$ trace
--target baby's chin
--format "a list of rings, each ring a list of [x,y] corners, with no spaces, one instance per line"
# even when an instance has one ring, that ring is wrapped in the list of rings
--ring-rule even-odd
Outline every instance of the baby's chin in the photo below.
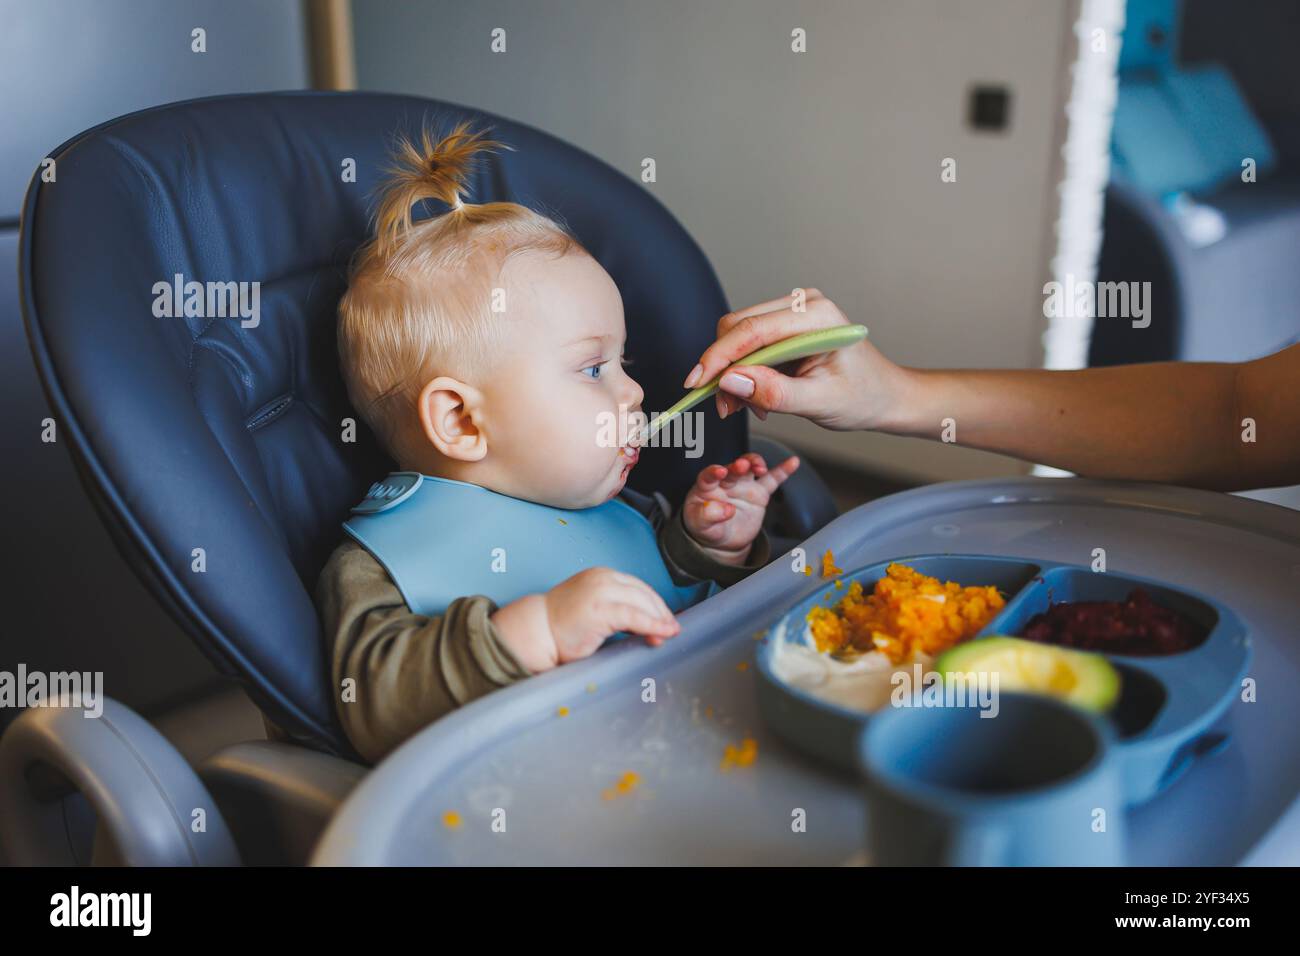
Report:
[[[626,485],[629,475],[626,473],[617,478],[612,488],[604,498],[605,501],[611,500],[623,491]]]
[[[589,492],[578,495],[567,494],[559,492],[522,496],[537,503],[565,510],[581,510],[599,506],[611,500],[621,493],[626,484],[626,476],[615,475],[611,478],[607,478]]]
[[[575,509],[581,508],[596,507],[617,497],[625,488],[636,462],[629,464],[626,459],[620,457],[609,473],[592,493],[579,503],[566,506]]]
[[[578,510],[600,506],[622,492],[636,463],[621,455],[608,463],[602,473],[577,480],[572,476],[560,486],[541,488],[536,486],[503,492],[508,494],[552,507],[568,510]],[[584,491],[575,492],[574,487],[584,487]]]

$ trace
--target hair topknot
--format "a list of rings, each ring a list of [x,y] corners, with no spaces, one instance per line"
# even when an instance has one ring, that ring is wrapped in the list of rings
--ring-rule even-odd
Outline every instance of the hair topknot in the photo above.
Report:
[[[416,204],[433,198],[451,207],[448,216],[465,216],[468,208],[461,198],[467,191],[467,180],[483,154],[503,149],[513,149],[509,145],[487,138],[487,130],[473,130],[469,121],[460,121],[451,132],[439,139],[426,123],[417,142],[404,135],[399,135],[393,149],[393,164],[385,170],[387,174],[376,216],[374,252],[385,261],[403,244],[413,225],[413,210]]]
[[[394,139],[392,160],[377,203],[373,235],[358,245],[348,266],[348,287],[339,300],[337,337],[340,366],[351,402],[376,433],[393,458],[417,470],[428,451],[417,413],[420,391],[435,375],[450,374],[466,380],[491,373],[508,331],[507,316],[492,306],[506,263],[517,254],[534,253],[557,257],[587,251],[563,225],[535,210],[511,201],[463,202],[472,170],[485,153],[512,147],[487,138],[487,132],[460,121],[449,134],[439,137],[425,124],[417,140],[400,134]],[[444,213],[413,222],[416,205],[434,199],[449,207]]]

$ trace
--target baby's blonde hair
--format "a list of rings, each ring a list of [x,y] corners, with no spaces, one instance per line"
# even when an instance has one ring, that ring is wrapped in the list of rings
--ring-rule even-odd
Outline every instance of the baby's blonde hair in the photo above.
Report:
[[[463,201],[468,176],[483,153],[512,148],[487,138],[464,121],[440,140],[425,125],[418,143],[400,135],[378,205],[374,236],[358,249],[349,272],[348,288],[338,306],[338,344],[342,371],[351,402],[395,459],[402,460],[412,447],[407,443],[418,417],[416,405],[423,386],[439,374],[470,380],[491,371],[491,358],[504,339],[506,315],[492,310],[493,290],[509,257],[534,250],[559,256],[585,250],[565,228],[548,217],[513,202],[469,203]],[[412,220],[412,207],[431,198],[451,207],[447,212],[417,222]]]

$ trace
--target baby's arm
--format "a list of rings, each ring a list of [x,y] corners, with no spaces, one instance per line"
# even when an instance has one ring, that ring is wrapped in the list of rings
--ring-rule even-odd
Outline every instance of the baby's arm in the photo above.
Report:
[[[771,558],[771,548],[769,539],[761,527],[743,564],[723,563],[708,549],[695,540],[687,530],[682,509],[678,509],[671,519],[665,522],[659,532],[659,543],[661,554],[674,580],[679,584],[689,584],[711,579],[724,587],[734,585],[767,564]]]
[[[711,580],[724,587],[733,585],[767,564],[772,556],[770,542],[761,525],[752,541],[747,559],[739,564],[723,563],[690,535],[684,522],[682,509],[673,512],[667,498],[657,493],[653,497],[626,487],[619,496],[624,502],[643,514],[654,528],[661,556],[675,584],[688,586]]]
[[[656,645],[678,633],[680,625],[661,597],[647,584],[634,576],[606,567],[593,567],[572,576],[546,592],[526,596],[502,608],[492,615],[492,620],[517,655],[539,671],[590,656],[610,635],[623,631],[643,634],[651,645]]]
[[[317,601],[326,635],[337,714],[350,742],[364,758],[374,763],[426,725],[469,702],[532,674],[490,619],[498,607],[483,594],[456,599],[441,616],[414,614],[382,566],[364,549],[350,540],[336,549],[323,572],[317,588]]]
[[[348,739],[363,757],[375,763],[421,728],[465,704],[503,686],[593,653],[607,637],[622,630],[643,634],[652,645],[675,635],[681,627],[660,597],[644,582],[608,568],[591,568],[568,579],[547,592],[527,596],[500,608],[484,594],[457,598],[442,615],[430,616],[414,613],[382,566],[363,548],[350,540],[334,551],[319,581],[316,598],[328,641],[336,709]]]

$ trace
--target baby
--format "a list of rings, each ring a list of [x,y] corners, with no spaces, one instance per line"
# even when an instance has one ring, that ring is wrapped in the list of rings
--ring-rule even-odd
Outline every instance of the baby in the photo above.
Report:
[[[358,251],[339,310],[338,345],[350,399],[401,469],[375,485],[344,525],[349,537],[331,554],[316,595],[328,639],[341,726],[360,755],[376,762],[417,730],[453,709],[504,685],[590,655],[610,636],[627,631],[656,645],[678,633],[677,612],[762,567],[771,556],[761,523],[771,495],[799,466],[795,457],[769,469],[755,453],[703,470],[676,514],[661,495],[645,496],[625,487],[640,454],[637,438],[607,441],[608,421],[617,420],[620,436],[636,435],[644,392],[624,369],[625,330],[621,297],[613,280],[567,230],[517,203],[467,204],[461,197],[476,155],[504,147],[462,124],[443,139],[399,140],[394,169],[380,199],[375,237]],[[413,223],[412,207],[431,198],[450,207],[444,214]]]

